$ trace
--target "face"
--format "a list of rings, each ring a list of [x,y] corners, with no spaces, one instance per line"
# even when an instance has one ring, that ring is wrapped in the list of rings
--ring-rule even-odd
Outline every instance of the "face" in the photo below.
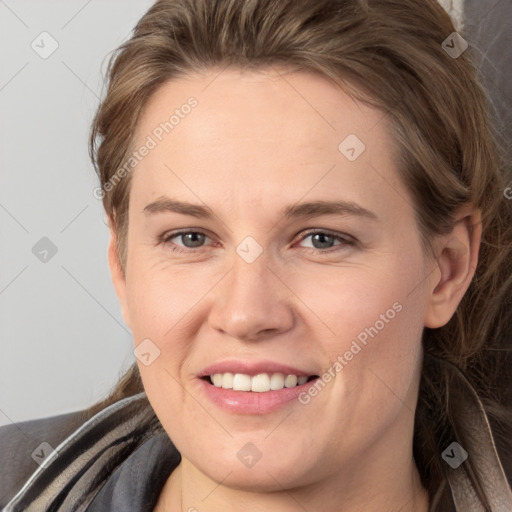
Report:
[[[342,474],[348,480],[363,467],[371,477],[374,462],[410,440],[421,361],[421,338],[427,306],[426,280],[430,270],[422,248],[410,196],[398,177],[396,152],[384,114],[352,99],[331,82],[313,73],[295,72],[281,76],[274,71],[211,71],[166,83],[152,97],[138,125],[135,147],[150,146],[133,171],[130,196],[126,278],[116,283],[126,321],[143,356],[138,364],[147,395],[160,421],[181,454],[203,474],[245,488],[273,490],[311,483]],[[235,387],[254,386],[254,392],[229,389],[234,374]],[[175,113],[172,128],[164,124]],[[197,206],[187,210],[180,202]]]

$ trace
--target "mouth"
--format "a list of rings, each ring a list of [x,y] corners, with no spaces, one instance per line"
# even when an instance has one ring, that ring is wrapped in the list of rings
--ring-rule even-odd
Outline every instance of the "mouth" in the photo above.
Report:
[[[318,375],[305,375],[285,374],[280,372],[266,373],[260,373],[252,376],[247,374],[226,372],[224,373],[216,373],[199,377],[212,386],[223,389],[249,393],[264,393],[272,391],[278,391],[287,388],[294,388],[308,383],[318,378]]]

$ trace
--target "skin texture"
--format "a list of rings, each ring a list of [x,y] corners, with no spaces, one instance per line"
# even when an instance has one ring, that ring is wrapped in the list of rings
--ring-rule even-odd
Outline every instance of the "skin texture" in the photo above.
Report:
[[[182,461],[165,484],[156,511],[199,510],[216,511],[247,510],[427,511],[429,501],[419,482],[412,455],[413,424],[422,357],[421,335],[424,327],[440,327],[450,319],[474,275],[480,239],[479,213],[469,207],[460,213],[452,233],[436,240],[436,258],[424,255],[409,193],[400,181],[396,166],[396,151],[384,114],[352,99],[320,75],[274,68],[261,71],[213,70],[167,82],[151,98],[137,128],[136,140],[140,145],[171,112],[193,96],[199,104],[141,160],[133,172],[130,197],[126,276],[120,271],[114,232],[108,254],[114,284],[136,345],[149,338],[161,352],[151,365],[138,364],[147,395],[164,428],[182,455]],[[353,341],[398,302],[401,308],[306,406],[295,400],[269,414],[238,414],[220,409],[205,396],[196,375],[210,364],[234,356],[247,360],[266,359],[298,367],[319,376],[350,348]],[[314,200],[345,200],[375,212],[377,220],[351,215],[325,215],[314,218],[285,219],[279,212],[287,205]],[[216,215],[211,219],[200,219],[172,212],[144,214],[144,206],[164,196],[210,207]],[[352,162],[337,147],[349,134],[356,134],[366,149]],[[250,235],[264,251],[249,264],[235,250]],[[236,453],[250,441],[263,455],[251,469],[242,464]],[[202,243],[178,236],[159,244],[159,235],[187,228],[207,233]],[[353,245],[330,237],[323,240],[305,233],[310,228],[357,240]]]

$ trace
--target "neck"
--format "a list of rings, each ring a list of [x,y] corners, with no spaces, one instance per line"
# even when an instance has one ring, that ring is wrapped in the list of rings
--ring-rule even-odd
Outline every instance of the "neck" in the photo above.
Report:
[[[229,485],[229,475],[220,483],[214,481],[202,473],[188,459],[182,459],[181,463],[173,472],[166,483],[154,512],[233,512],[241,510],[256,512],[271,510],[278,512],[295,512],[299,509],[311,511],[334,510],[341,512],[382,512],[382,510],[399,510],[403,512],[429,512],[429,499],[426,490],[422,487],[418,471],[412,458],[406,467],[402,466],[396,473],[385,468],[377,480],[371,471],[363,471],[359,478],[354,478],[352,468],[348,475],[337,473],[330,478],[305,487],[265,493],[246,491]]]

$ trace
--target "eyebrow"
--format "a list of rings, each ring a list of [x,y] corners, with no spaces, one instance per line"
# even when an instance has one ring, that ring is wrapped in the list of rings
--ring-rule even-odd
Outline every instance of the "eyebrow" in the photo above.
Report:
[[[324,215],[330,215],[353,216],[363,217],[377,221],[378,217],[374,212],[363,207],[353,202],[344,201],[340,200],[336,201],[330,201],[321,200],[307,202],[286,206],[281,210],[280,215],[286,219],[301,218],[312,218]],[[207,206],[181,201],[167,197],[161,197],[144,207],[143,212],[147,215],[161,213],[172,212],[199,218],[211,219],[215,216],[214,212]]]

